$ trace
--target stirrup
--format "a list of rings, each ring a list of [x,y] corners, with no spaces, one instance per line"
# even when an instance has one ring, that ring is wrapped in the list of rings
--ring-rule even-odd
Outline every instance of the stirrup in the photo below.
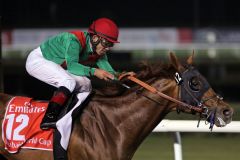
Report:
[[[56,126],[56,122],[44,122],[46,123],[42,123],[41,122],[40,127],[42,130],[54,129],[58,128]]]
[[[56,129],[56,125],[57,117],[58,117],[56,113],[52,112],[48,113],[47,112],[45,116],[44,114],[44,117],[40,125],[40,128],[44,130],[50,129],[51,128]]]

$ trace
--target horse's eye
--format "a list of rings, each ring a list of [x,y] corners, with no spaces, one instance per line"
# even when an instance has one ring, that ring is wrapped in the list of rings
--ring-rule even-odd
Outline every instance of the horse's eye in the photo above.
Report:
[[[200,91],[201,87],[201,81],[196,77],[192,77],[189,81],[189,86],[192,90],[198,92],[196,91]]]

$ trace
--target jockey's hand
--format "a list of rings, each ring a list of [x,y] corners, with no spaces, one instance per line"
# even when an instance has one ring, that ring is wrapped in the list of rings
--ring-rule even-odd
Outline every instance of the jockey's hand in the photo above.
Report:
[[[104,70],[100,69],[96,69],[94,73],[94,77],[95,76],[100,79],[106,80],[106,81],[110,80],[114,80],[114,75]]]

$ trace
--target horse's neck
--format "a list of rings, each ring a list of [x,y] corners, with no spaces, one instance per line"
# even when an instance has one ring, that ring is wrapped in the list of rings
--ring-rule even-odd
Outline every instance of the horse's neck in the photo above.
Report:
[[[84,137],[84,141],[88,141],[87,139],[92,140],[88,142],[91,143],[93,138],[97,141],[92,143],[104,144],[110,140],[108,139],[112,139],[116,146],[120,147],[124,150],[130,149],[130,152],[134,152],[138,145],[143,140],[164,117],[171,109],[167,107],[170,107],[169,102],[153,94],[149,94],[146,90],[144,93],[157,100],[160,103],[156,103],[140,95],[138,95],[134,92],[128,94],[124,96],[113,98],[108,98],[94,99],[83,112],[80,122],[80,128],[78,127],[81,131],[82,137]],[[157,83],[152,85],[157,88],[162,92],[166,92],[169,96],[170,90],[175,93],[176,87],[171,81],[162,80]],[[84,134],[84,132],[89,134]],[[131,147],[134,145],[135,147]]]
[[[122,119],[122,126],[125,126],[122,131],[127,135],[130,133],[132,134],[128,136],[132,136],[138,138],[139,138],[140,141],[148,135],[165,116],[172,110],[175,105],[155,94],[151,94],[151,93],[147,91],[143,93],[143,94],[157,101],[157,103],[143,96],[139,95],[136,99],[121,107],[123,115],[120,116],[124,116],[125,113],[125,119]],[[164,79],[161,80],[153,84],[151,84],[161,92],[165,93],[170,96],[177,98],[178,94],[178,87],[176,87],[176,83],[173,81],[171,81]],[[133,137],[131,141],[136,141]]]

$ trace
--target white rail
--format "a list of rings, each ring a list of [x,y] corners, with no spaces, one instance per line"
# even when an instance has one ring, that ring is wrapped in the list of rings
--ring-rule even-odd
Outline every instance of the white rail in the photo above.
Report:
[[[214,127],[212,131],[210,131],[209,126],[210,125],[206,125],[205,122],[201,122],[198,128],[197,125],[197,119],[196,121],[190,120],[170,120],[164,119],[166,120],[162,120],[160,124],[152,131],[155,132],[174,132],[174,145],[173,143],[174,150],[174,154],[175,160],[182,160],[182,152],[181,137],[180,132],[210,132],[229,133],[240,133],[240,121],[232,121],[231,123],[224,127]]]
[[[206,125],[204,121],[201,121],[199,127],[197,127],[197,120],[169,120],[165,119],[161,121],[161,122],[154,130],[154,132],[211,132],[209,129],[209,125]],[[215,125],[212,131],[213,132],[225,132],[236,133],[240,133],[240,121],[232,121],[231,123],[224,127],[216,127]]]

